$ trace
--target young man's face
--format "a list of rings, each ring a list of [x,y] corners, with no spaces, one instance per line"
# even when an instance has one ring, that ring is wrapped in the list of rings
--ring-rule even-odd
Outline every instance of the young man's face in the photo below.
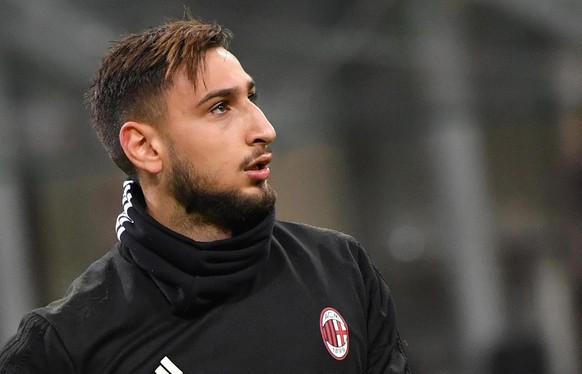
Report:
[[[275,194],[267,182],[270,172],[268,164],[272,158],[268,146],[275,138],[276,132],[263,113],[254,103],[255,89],[253,80],[243,69],[238,60],[223,48],[213,48],[206,52],[205,65],[196,83],[196,91],[183,69],[174,77],[174,85],[168,91],[166,102],[166,119],[162,129],[168,150],[163,168],[168,172],[169,187],[178,204],[183,206],[187,212],[197,214],[212,222],[228,226],[236,225],[237,221],[251,219],[255,215],[264,213],[265,209],[271,209],[275,201]]]

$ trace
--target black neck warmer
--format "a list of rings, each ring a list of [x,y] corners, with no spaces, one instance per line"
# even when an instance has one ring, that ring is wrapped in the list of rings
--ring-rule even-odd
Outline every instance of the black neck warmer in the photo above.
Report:
[[[118,216],[116,228],[118,237],[121,242],[120,251],[123,257],[132,262],[149,274],[169,301],[173,313],[182,316],[190,315],[203,310],[243,290],[254,281],[267,261],[275,217],[274,210],[254,227],[230,239],[208,242],[198,242],[177,233],[160,224],[147,214],[145,207],[145,200],[140,186],[135,181],[125,181],[124,186],[123,204],[124,212]]]

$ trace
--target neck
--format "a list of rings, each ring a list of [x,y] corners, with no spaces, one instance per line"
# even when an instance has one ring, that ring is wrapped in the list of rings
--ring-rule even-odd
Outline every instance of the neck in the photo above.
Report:
[[[186,213],[185,209],[169,197],[164,197],[158,194],[152,193],[143,188],[146,205],[147,213],[158,222],[171,230],[198,242],[207,242],[232,238],[232,232],[226,228],[213,224],[209,222],[199,215]]]

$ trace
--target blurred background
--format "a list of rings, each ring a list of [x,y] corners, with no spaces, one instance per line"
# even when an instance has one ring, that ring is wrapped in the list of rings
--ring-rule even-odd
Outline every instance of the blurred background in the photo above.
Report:
[[[278,131],[272,181],[279,194],[278,217],[342,230],[357,237],[366,247],[392,289],[399,311],[399,324],[414,373],[581,373],[582,324],[582,2],[578,0],[273,0],[265,1],[153,0],[0,0],[0,323],[0,346],[14,333],[23,312],[61,297],[71,281],[115,244],[114,221],[120,211],[123,176],[110,161],[91,130],[83,96],[103,54],[115,39],[171,19],[182,19],[185,5],[199,18],[221,22],[236,33],[230,48],[259,84],[259,104]]]

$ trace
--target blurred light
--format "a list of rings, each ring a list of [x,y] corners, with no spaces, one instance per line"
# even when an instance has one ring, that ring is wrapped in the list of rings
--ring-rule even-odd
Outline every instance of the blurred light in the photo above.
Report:
[[[393,230],[388,237],[388,247],[390,252],[395,259],[404,262],[411,262],[419,259],[425,251],[426,245],[426,241],[424,233],[420,230],[413,226],[407,225],[402,225]]]

